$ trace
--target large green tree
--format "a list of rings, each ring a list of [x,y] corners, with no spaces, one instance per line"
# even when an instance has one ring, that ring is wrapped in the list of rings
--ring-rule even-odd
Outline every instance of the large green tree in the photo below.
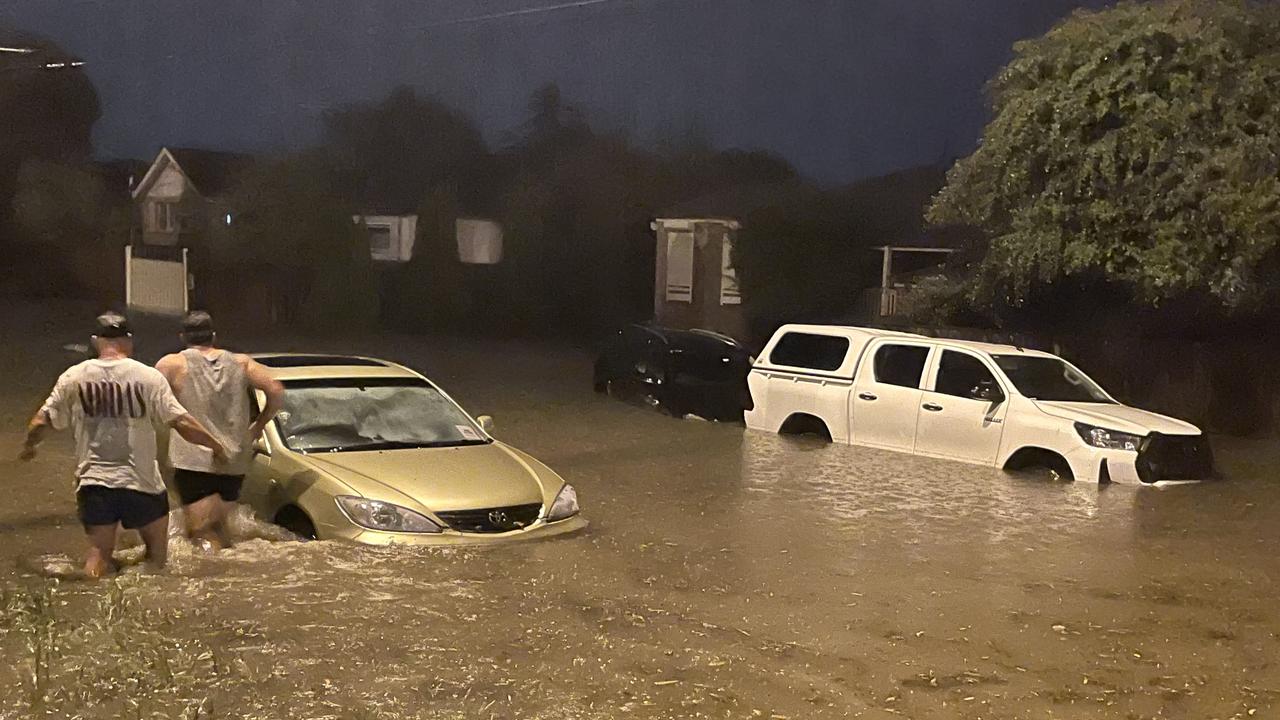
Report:
[[[984,132],[980,148],[953,168],[929,215],[933,223],[974,225],[986,233],[991,245],[977,266],[983,287],[1015,305],[1056,285],[1094,286],[1098,281],[1122,288],[1148,305],[1196,295],[1228,309],[1248,308],[1274,288],[1280,225],[1280,13],[1275,6],[1228,0],[1127,3],[1100,12],[1079,12],[1040,38],[1017,44],[1014,58],[991,83],[994,118]]]
[[[276,271],[275,282],[291,289],[291,311],[314,327],[366,328],[377,320],[379,299],[376,274],[371,261],[367,233],[352,220],[356,210],[342,199],[323,153],[307,152],[263,163],[243,178],[233,194],[234,242],[213,258],[218,264],[258,269],[269,266]]]
[[[348,104],[325,115],[322,144],[344,194],[367,211],[410,212],[429,193],[443,184],[453,184],[461,202],[469,206],[485,204],[496,184],[494,164],[479,131],[467,117],[432,97],[423,97],[411,88],[400,86],[379,102]]]

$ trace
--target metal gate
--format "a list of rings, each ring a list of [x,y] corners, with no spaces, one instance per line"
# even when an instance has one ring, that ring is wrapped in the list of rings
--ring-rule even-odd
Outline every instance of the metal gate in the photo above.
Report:
[[[186,248],[131,246],[125,247],[126,302],[130,310],[175,315],[185,313],[189,308],[189,286],[188,253]]]

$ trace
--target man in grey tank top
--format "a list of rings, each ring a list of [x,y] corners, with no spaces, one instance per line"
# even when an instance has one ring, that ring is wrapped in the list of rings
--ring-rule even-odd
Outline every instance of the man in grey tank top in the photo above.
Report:
[[[212,318],[207,312],[195,311],[184,316],[180,336],[187,347],[182,352],[164,356],[156,366],[169,383],[178,401],[226,447],[226,460],[218,460],[206,449],[175,435],[170,439],[169,458],[175,471],[174,484],[184,507],[188,537],[216,549],[231,545],[225,521],[239,497],[243,479],[252,461],[254,443],[281,408],[284,395],[283,386],[252,358],[218,348]],[[255,419],[251,419],[251,395],[255,389],[262,392],[267,400]]]

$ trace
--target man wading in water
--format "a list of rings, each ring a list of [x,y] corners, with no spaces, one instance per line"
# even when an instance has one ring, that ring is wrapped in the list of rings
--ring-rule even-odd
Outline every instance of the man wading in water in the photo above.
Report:
[[[225,457],[224,447],[179,404],[164,377],[154,369],[129,358],[134,346],[126,318],[110,311],[99,316],[92,342],[98,356],[74,366],[61,375],[44,405],[30,422],[21,460],[32,460],[48,427],[73,429],[76,443],[77,506],[90,546],[84,569],[88,576],[97,578],[118,567],[112,557],[118,526],[138,530],[145,544],[147,560],[155,567],[163,567],[167,558],[168,498],[156,459],[157,429],[167,426],[192,443],[203,445],[211,456]]]
[[[188,349],[163,357],[157,365],[180,402],[223,443],[227,450],[226,459],[215,458],[209,451],[178,436],[171,439],[169,457],[175,470],[174,483],[184,506],[188,537],[216,550],[231,545],[226,520],[239,497],[244,476],[251,462],[254,443],[281,408],[284,396],[283,386],[269,375],[264,367],[246,355],[230,353],[215,346],[216,337],[211,316],[202,310],[185,315],[180,336]],[[266,405],[251,424],[250,392],[260,390],[266,397]]]

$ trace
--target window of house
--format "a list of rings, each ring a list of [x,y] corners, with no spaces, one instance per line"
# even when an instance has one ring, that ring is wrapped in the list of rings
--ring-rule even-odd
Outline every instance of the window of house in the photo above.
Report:
[[[929,353],[929,348],[911,345],[884,345],[876,351],[873,365],[876,382],[909,388],[919,388]]]
[[[694,260],[694,240],[692,231],[668,231],[667,241],[666,301],[692,303]]]
[[[726,236],[722,241],[721,264],[721,280],[720,305],[739,305],[742,301],[735,268],[732,263],[732,241]]]
[[[983,362],[974,356],[959,352],[945,350],[941,357],[935,389],[936,392],[963,398],[972,398],[974,391],[984,382],[996,383],[994,376]]]
[[[785,334],[770,353],[770,363],[777,365],[831,371],[839,369],[843,364],[850,347],[849,339],[842,337],[793,332]]]
[[[367,229],[371,252],[376,256],[386,256],[392,254],[392,234],[390,226],[382,225],[369,225]]]
[[[147,215],[147,225],[149,230],[160,232],[171,232],[178,229],[177,209],[174,203],[154,201],[149,203]]]

